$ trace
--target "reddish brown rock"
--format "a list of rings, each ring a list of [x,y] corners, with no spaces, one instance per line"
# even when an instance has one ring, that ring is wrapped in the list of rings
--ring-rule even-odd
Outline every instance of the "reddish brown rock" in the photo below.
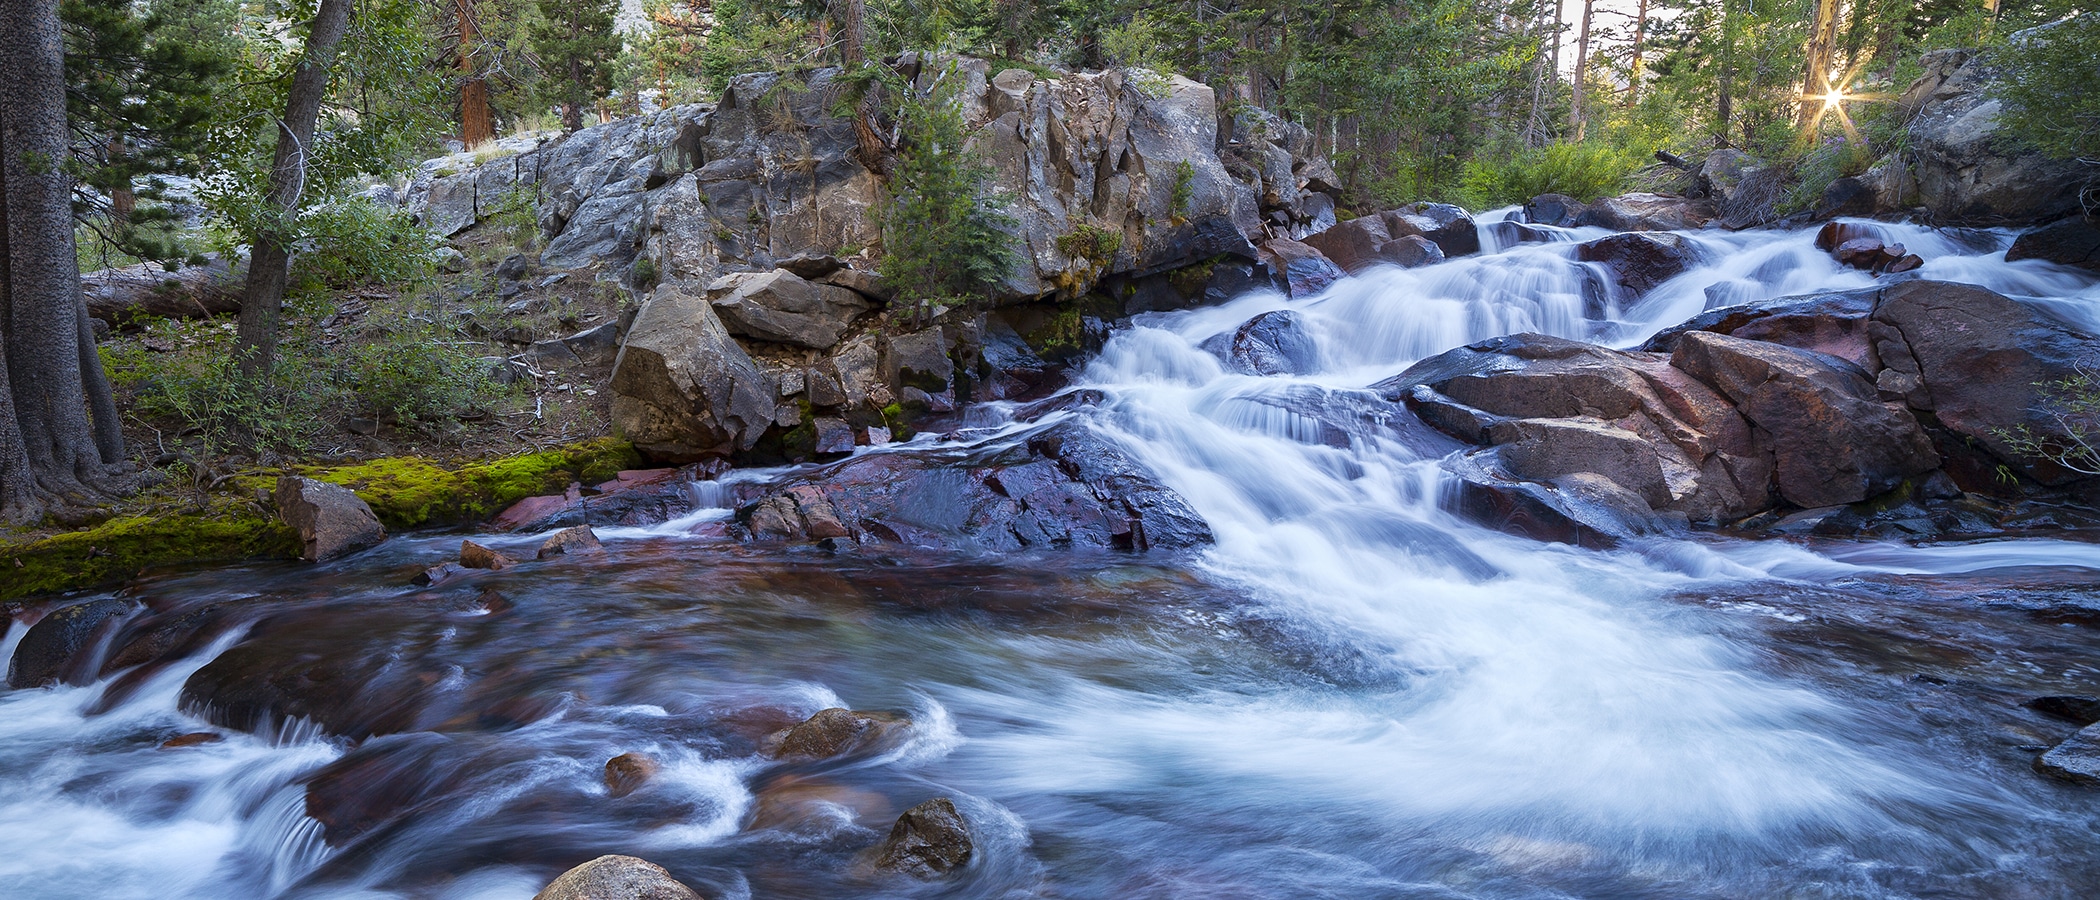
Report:
[[[609,796],[616,799],[630,795],[657,774],[661,766],[651,757],[635,752],[627,752],[608,760],[604,769],[604,780]]]
[[[1874,383],[1860,370],[1839,359],[1778,345],[1703,332],[1690,332],[1679,338],[1670,363],[1727,396],[1748,420],[1770,436],[1776,490],[1792,505],[1810,508],[1858,502],[1894,488],[1905,479],[1935,469],[1940,459],[1914,417],[1902,406],[1880,402]]]
[[[1313,296],[1325,290],[1344,276],[1344,272],[1318,250],[1304,243],[1279,238],[1263,245],[1259,253],[1260,260],[1280,279],[1288,295],[1297,298]]]
[[[517,560],[505,554],[469,540],[463,540],[458,561],[463,568],[486,570],[500,570],[508,568],[516,564]]]
[[[168,739],[159,745],[159,749],[164,750],[178,749],[217,743],[224,739],[221,735],[209,732],[196,732],[182,735]]]
[[[1577,247],[1577,258],[1585,262],[1601,263],[1610,270],[1618,284],[1624,288],[1629,299],[1637,299],[1661,283],[1687,271],[1695,260],[1695,251],[1681,235],[1639,232],[1628,232],[1586,242]]]

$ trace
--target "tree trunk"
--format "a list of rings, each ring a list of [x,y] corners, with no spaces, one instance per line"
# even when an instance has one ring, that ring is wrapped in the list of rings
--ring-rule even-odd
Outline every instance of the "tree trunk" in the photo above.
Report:
[[[855,105],[854,126],[857,155],[861,164],[882,179],[888,177],[887,146],[875,128],[877,112],[873,84],[864,89]],[[865,0],[833,0],[831,10],[839,28],[841,61],[845,70],[851,72],[865,65]]]
[[[1643,56],[1645,35],[1645,28],[1649,5],[1649,0],[1638,0],[1632,43],[1628,93],[1628,106],[1637,103],[1641,86],[1644,64]]]
[[[1833,88],[1830,82],[1837,28],[1838,0],[1817,0],[1808,43],[1797,125],[1805,131],[1813,126],[1819,121],[1826,106],[1826,97]]]
[[[477,11],[474,0],[455,0],[458,31],[458,67],[461,78],[459,101],[462,144],[470,150],[494,138],[487,82],[480,77],[474,55],[478,47]]]
[[[326,96],[334,57],[349,27],[353,0],[322,0],[288,91],[285,117],[280,121],[263,223],[251,243],[251,257],[237,331],[239,365],[246,375],[266,374],[274,364],[282,306],[288,278],[289,242],[296,238],[296,221],[307,176],[308,150],[312,144],[320,108]]]
[[[1717,94],[1716,123],[1719,141],[1722,146],[1730,146],[1731,123],[1733,118],[1733,84],[1735,73],[1736,36],[1733,15],[1726,0],[1722,0],[1721,9],[1722,49],[1717,76]]]
[[[82,307],[71,205],[72,180],[62,165],[70,148],[60,26],[55,0],[0,0],[0,185],[0,203],[5,209],[5,353],[14,419],[30,474],[41,492],[92,501],[122,453],[121,440],[99,444],[89,414],[83,363],[87,362],[100,377],[100,359],[79,352]],[[0,446],[0,472],[15,465],[12,447]],[[10,484],[3,499],[18,509],[21,487]]]
[[[10,524],[24,524],[42,516],[42,505],[16,412],[9,374],[9,355],[5,340],[0,340],[0,520]],[[7,239],[7,212],[5,203],[0,203],[0,334],[6,331],[7,314],[12,308],[9,284],[9,243]],[[0,198],[7,197],[5,167],[0,165]],[[4,128],[0,130],[0,159],[6,155],[7,142]],[[0,75],[7,72],[4,60],[0,60]]]
[[[1585,138],[1588,115],[1588,93],[1586,81],[1586,71],[1589,58],[1589,45],[1594,9],[1594,0],[1584,0],[1583,9],[1577,44],[1577,57],[1573,74],[1573,96],[1570,118],[1574,140],[1579,142]]]
[[[582,128],[582,103],[576,99],[562,102],[562,114],[565,133],[572,133]],[[584,91],[585,79],[581,60],[572,58],[568,63],[570,78],[570,89],[579,93]]]

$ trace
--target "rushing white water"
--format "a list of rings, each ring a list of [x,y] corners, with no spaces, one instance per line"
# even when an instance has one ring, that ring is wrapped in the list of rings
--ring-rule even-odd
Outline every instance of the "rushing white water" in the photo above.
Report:
[[[554,713],[508,730],[413,732],[364,742],[241,736],[176,752],[155,749],[164,737],[209,726],[176,710],[181,684],[234,639],[192,656],[93,715],[109,683],[0,694],[0,896],[33,898],[350,897],[529,898],[553,861],[626,850],[664,862],[722,897],[924,893],[910,886],[781,881],[795,865],[850,873],[896,812],[887,798],[952,794],[978,825],[986,862],[954,896],[1772,896],[1987,895],[1974,879],[2004,876],[2041,897],[2060,893],[2018,877],[2095,824],[1931,741],[1893,704],[1833,694],[1828,685],[1771,671],[1768,650],[1668,594],[1752,584],[1810,585],[1895,572],[1944,576],[2027,567],[2100,571],[2092,544],[2028,540],[1933,548],[1656,538],[1607,553],[1537,543],[1474,527],[1442,511],[1438,448],[1369,430],[1334,443],[1303,409],[1379,381],[1438,351],[1505,333],[1536,331],[1627,346],[1715,305],[1876,283],[1812,248],[1813,232],[1689,233],[1704,262],[1633,303],[1584,304],[1592,272],[1574,258],[1574,242],[1603,232],[1552,232],[1563,240],[1508,246],[1423,269],[1372,271],[1305,301],[1258,293],[1215,308],[1145,316],[1114,336],[1082,376],[1110,400],[1083,411],[1200,511],[1218,540],[1196,560],[1202,585],[1227,585],[1240,604],[1230,615],[1193,605],[1160,623],[1012,629],[824,608],[831,595],[882,576],[878,566],[833,577],[830,562],[770,557],[681,536],[729,516],[721,485],[692,516],[653,527],[600,530],[618,559],[504,582],[529,614],[485,625],[492,610],[399,612],[403,643],[342,652],[448,653],[428,692],[454,699],[489,672],[579,672],[579,682],[521,680],[516,696],[548,700]],[[909,709],[919,724],[910,744],[807,781],[829,792],[795,828],[751,831],[773,772],[760,757],[707,737],[720,710],[762,704],[805,714],[832,705]],[[456,773],[464,786],[334,850],[307,811],[303,779],[324,763],[412,750],[421,778]],[[2100,324],[2100,286],[2062,267],[2002,260],[2007,236],[1882,225],[1928,261],[1921,273],[2051,302],[2070,320]],[[1233,374],[1199,345],[1262,311],[1294,310],[1319,346],[1318,369],[1300,377]],[[365,616],[392,603],[403,573],[439,560],[457,537],[410,538],[320,573]],[[665,762],[643,815],[610,805],[598,780],[604,758],[638,748]],[[1109,570],[1070,577],[1110,595],[1167,590],[1156,575]],[[979,571],[943,583],[968,594],[992,577]],[[261,573],[283,594],[307,576]],[[652,657],[658,635],[698,636]]]

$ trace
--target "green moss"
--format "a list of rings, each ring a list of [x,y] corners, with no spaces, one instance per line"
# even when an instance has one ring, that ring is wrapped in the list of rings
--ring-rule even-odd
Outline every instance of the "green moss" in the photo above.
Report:
[[[393,457],[341,468],[301,470],[303,475],[353,488],[387,527],[397,529],[459,524],[485,518],[526,497],[561,492],[572,480],[588,484],[609,480],[618,470],[639,465],[640,458],[629,444],[612,439],[603,439],[566,448],[479,463],[448,470],[432,460],[419,457]]]
[[[0,548],[0,601],[45,592],[82,588],[127,579],[150,565],[297,555],[300,548],[296,533],[274,518],[265,516],[251,504],[224,497],[200,511],[170,515],[137,515],[114,518],[89,528]]]
[[[262,473],[232,480],[200,509],[121,516],[82,530],[0,545],[0,601],[45,592],[84,588],[124,580],[152,565],[295,557],[300,549],[295,533],[251,500],[256,490],[274,488],[278,473]],[[525,497],[560,492],[573,480],[591,484],[611,479],[619,470],[639,464],[639,455],[625,442],[607,438],[556,450],[448,468],[420,457],[387,458],[338,468],[303,467],[297,473],[353,488],[390,530],[460,524],[488,517]]]

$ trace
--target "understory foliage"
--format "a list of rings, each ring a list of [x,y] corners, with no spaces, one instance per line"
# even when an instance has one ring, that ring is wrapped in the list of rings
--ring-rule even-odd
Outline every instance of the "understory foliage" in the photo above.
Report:
[[[2083,159],[2100,166],[2100,64],[2100,12],[2090,12],[2049,28],[2016,36],[1995,54],[2011,73],[2004,91],[2007,123],[2039,149],[2058,157]]]
[[[906,85],[892,86],[891,92],[903,95],[896,112],[898,133],[897,161],[881,216],[884,251],[879,272],[914,314],[922,314],[938,306],[963,304],[979,298],[1011,272],[1017,262],[1009,232],[1014,220],[999,209],[997,198],[988,193],[993,169],[970,147],[956,88],[961,79],[951,66],[923,94]]]
[[[2040,403],[2029,411],[2055,426],[2045,432],[2026,425],[1996,432],[1996,436],[2018,455],[2047,460],[2072,471],[2089,475],[2100,475],[2100,373],[2089,366],[2079,366],[2074,374],[2058,380],[2034,385],[2040,393]]]

